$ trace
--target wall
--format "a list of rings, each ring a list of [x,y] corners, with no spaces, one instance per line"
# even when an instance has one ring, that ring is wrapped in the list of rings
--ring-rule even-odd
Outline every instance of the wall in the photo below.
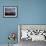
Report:
[[[8,42],[7,35],[8,37],[9,32],[13,31],[12,32],[14,31],[15,32],[17,33],[18,32],[17,28],[17,24],[46,24],[46,0],[0,0],[0,44],[7,44]],[[16,18],[3,18],[3,6],[16,6],[17,4],[18,8],[18,17]],[[16,42],[17,44],[17,39]],[[13,27],[14,27],[14,28],[13,29]]]
[[[21,13],[20,14],[22,15],[18,16],[21,18],[19,20],[21,21],[18,23],[25,24],[46,24],[46,20],[45,22],[46,16],[46,0],[21,0],[20,3],[20,9]]]
[[[17,32],[17,27],[18,19],[16,18],[3,18],[3,6],[18,6],[18,0],[13,0],[15,1],[11,0],[0,0],[0,44],[7,44],[9,42],[8,38],[8,34],[11,32],[16,32],[16,36],[17,34],[18,30]],[[18,43],[18,39],[17,41],[18,37],[15,42]]]

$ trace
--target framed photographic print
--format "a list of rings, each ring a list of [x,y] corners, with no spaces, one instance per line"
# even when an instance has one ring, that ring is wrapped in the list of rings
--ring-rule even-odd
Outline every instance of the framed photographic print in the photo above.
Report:
[[[4,6],[3,9],[3,13],[4,17],[17,17],[17,7],[15,6]]]

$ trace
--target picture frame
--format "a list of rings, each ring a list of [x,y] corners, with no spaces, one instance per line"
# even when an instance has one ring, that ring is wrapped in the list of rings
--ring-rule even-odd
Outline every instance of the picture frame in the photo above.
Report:
[[[4,6],[3,9],[3,17],[11,17],[12,18],[13,17],[17,17],[17,6]]]

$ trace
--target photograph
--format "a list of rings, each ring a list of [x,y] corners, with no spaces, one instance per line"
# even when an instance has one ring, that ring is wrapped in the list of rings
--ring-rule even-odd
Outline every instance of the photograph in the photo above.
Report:
[[[17,15],[17,7],[13,6],[4,6],[4,12],[3,10],[4,17],[16,17]]]

